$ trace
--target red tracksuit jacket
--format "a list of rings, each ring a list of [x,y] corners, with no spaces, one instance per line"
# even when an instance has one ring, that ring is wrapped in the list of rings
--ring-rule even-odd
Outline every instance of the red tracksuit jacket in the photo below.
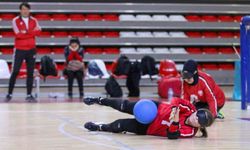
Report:
[[[167,137],[168,132],[175,132],[179,131],[180,133],[180,137],[183,138],[193,137],[196,133],[198,129],[199,128],[192,127],[188,125],[185,124],[186,119],[194,112],[196,111],[196,108],[189,102],[185,100],[183,100],[179,98],[172,98],[171,103],[172,104],[164,103],[159,104],[158,109],[158,113],[156,118],[150,125],[147,131],[148,136],[149,135],[162,136]],[[169,118],[173,107],[179,107],[180,111],[179,116],[179,125],[175,125],[170,122]]]
[[[185,82],[183,82],[183,99],[188,100],[192,103],[197,102],[203,102],[208,104],[210,110],[214,117],[218,116],[217,115],[217,108],[223,106],[225,102],[225,97],[224,93],[209,74],[199,71],[198,73],[199,77],[198,82],[196,85],[190,85]]]
[[[33,17],[31,16],[29,17],[29,21],[28,30],[24,22],[20,16],[18,16],[13,19],[12,24],[15,35],[15,48],[19,50],[29,50],[35,48],[36,46],[35,36],[38,36],[41,31],[41,29],[39,25],[37,20]],[[27,33],[22,33],[23,30],[27,31],[25,32]],[[36,29],[38,30],[35,30]]]

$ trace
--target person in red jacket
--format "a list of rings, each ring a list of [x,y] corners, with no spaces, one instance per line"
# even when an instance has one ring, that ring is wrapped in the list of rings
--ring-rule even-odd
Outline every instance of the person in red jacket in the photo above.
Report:
[[[218,111],[224,106],[225,101],[225,97],[224,93],[216,83],[210,75],[197,69],[197,63],[193,60],[188,60],[184,65],[182,72],[182,78],[184,79],[183,86],[183,91],[182,98],[186,100],[188,100],[195,105],[197,109],[202,108],[207,108],[212,112],[213,116],[222,119],[225,117]]]
[[[83,90],[83,85],[84,69],[83,60],[84,54],[84,50],[82,46],[81,48],[80,41],[77,37],[74,37],[70,39],[69,45],[64,48],[64,53],[66,61],[67,67],[64,73],[68,78],[68,94],[69,98],[72,98],[73,96],[73,83],[75,78],[77,79],[79,90],[80,99],[82,99],[83,95],[84,95]],[[76,62],[82,67],[78,68],[78,67],[75,69],[70,69],[69,65],[74,65],[71,63]]]
[[[149,124],[143,124],[139,122],[135,119],[119,119],[111,123],[107,124],[99,124],[91,122],[85,123],[84,127],[91,131],[103,131],[117,133],[125,132],[129,132],[134,133],[140,135],[148,135],[168,137],[170,139],[186,138],[190,138],[195,136],[199,128],[204,127],[210,126],[213,122],[213,118],[211,112],[207,109],[201,109],[197,110],[191,103],[185,100],[176,97],[171,99],[171,104],[163,102],[152,101],[157,105],[158,109],[157,115],[155,119]],[[133,115],[133,108],[137,102],[131,102],[127,100],[118,99],[114,100],[115,99],[99,98],[88,97],[83,100],[85,104],[90,105],[96,103],[102,105],[109,106],[119,111]],[[205,137],[208,135],[204,135]]]
[[[6,102],[10,101],[12,99],[12,95],[16,80],[17,77],[19,73],[19,71],[24,60],[25,60],[27,68],[27,96],[26,100],[29,102],[36,102],[35,98],[32,96],[33,76],[35,63],[36,55],[36,42],[35,37],[38,36],[41,31],[41,29],[39,25],[37,20],[34,17],[30,16],[30,5],[27,3],[21,3],[19,7],[20,11],[20,16],[15,17],[12,22],[12,24],[13,30],[15,34],[14,59],[12,73],[10,78],[9,85],[8,93],[6,97]]]

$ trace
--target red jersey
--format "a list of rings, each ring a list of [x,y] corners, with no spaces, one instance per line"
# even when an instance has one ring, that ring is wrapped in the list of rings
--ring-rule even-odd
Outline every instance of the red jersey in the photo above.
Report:
[[[39,25],[37,20],[33,17],[30,16],[29,18],[28,25],[28,30],[27,28],[24,21],[23,22],[22,17],[18,16],[13,19],[12,24],[15,35],[15,48],[21,50],[29,50],[35,48],[36,46],[35,36],[38,36],[41,31],[41,29]],[[22,31],[26,31],[26,33],[22,33]]]
[[[192,104],[185,100],[183,100],[179,98],[172,98],[171,103],[172,104],[164,103],[159,104],[158,109],[158,113],[154,121],[150,124],[148,129],[147,132],[148,135],[162,136],[167,137],[168,132],[175,132],[179,131],[180,133],[180,137],[185,138],[189,137],[193,137],[196,133],[198,129],[198,128],[193,127],[186,124],[185,122],[188,117],[193,113],[197,110],[196,109]],[[179,107],[180,111],[179,114],[179,124],[172,124],[174,123],[169,120],[169,118],[173,107]]]
[[[188,100],[192,103],[197,102],[203,102],[208,104],[209,108],[209,109],[215,118],[217,115],[217,108],[223,106],[225,102],[225,97],[224,93],[209,74],[199,71],[198,74],[199,75],[198,82],[196,85],[190,85],[185,82],[183,82],[183,99]]]

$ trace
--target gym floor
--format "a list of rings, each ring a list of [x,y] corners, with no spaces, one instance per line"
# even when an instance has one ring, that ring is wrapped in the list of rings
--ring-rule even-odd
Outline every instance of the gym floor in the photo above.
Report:
[[[109,149],[138,150],[145,150],[158,149],[156,150],[177,149],[193,149],[198,150],[202,149],[206,150],[217,149],[249,149],[250,141],[249,142],[250,134],[249,130],[250,122],[250,111],[244,111],[240,110],[240,102],[228,101],[227,102],[222,110],[225,115],[225,120],[216,120],[212,127],[208,127],[208,138],[202,138],[196,137],[192,139],[187,139],[169,140],[165,137],[147,136],[139,136],[132,134],[116,134],[101,132],[90,132],[83,128],[83,124],[88,121],[101,122],[108,123],[116,119],[121,118],[134,117],[103,106],[96,105],[90,106],[85,105],[76,98],[71,101],[65,98],[51,99],[44,97],[40,99],[38,103],[32,104],[25,102],[24,97],[22,97],[22,94],[9,103],[0,103],[0,150],[18,150],[22,149],[43,150],[67,150],[72,149],[76,150],[89,149],[96,150]],[[16,89],[17,93],[25,89]],[[1,89],[3,93],[6,89]],[[88,93],[85,95],[89,95],[92,93]]]

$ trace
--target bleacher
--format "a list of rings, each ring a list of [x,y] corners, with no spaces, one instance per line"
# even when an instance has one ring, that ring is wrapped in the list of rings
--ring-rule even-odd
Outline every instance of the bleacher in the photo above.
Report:
[[[233,81],[234,61],[238,59],[233,46],[239,51],[239,24],[243,15],[249,14],[250,10],[250,5],[216,4],[149,4],[145,3],[141,4],[137,3],[37,3],[30,3],[32,7],[32,15],[38,19],[43,31],[40,37],[37,38],[38,53],[37,68],[39,67],[40,57],[47,54],[54,58],[61,72],[64,67],[63,47],[68,44],[69,37],[76,36],[80,37],[81,43],[85,49],[85,58],[84,60],[87,64],[90,59],[103,59],[109,70],[112,62],[121,54],[125,54],[133,61],[141,58],[146,54],[153,56],[157,62],[163,59],[171,59],[175,61],[180,69],[186,60],[192,58],[199,62],[199,67],[211,74],[220,85],[232,85]],[[0,59],[6,59],[11,67],[13,49],[13,32],[11,26],[11,21],[18,13],[18,7],[19,3],[9,2],[1,2],[0,5],[0,41]],[[59,77],[56,79],[47,79],[50,81],[40,85],[44,86],[65,86],[67,82]],[[105,79],[89,79],[85,81],[85,86],[104,86]],[[144,79],[140,82],[142,86],[157,86],[156,81],[151,81],[148,79]],[[8,80],[0,80],[1,86],[7,86]],[[20,86],[25,85],[24,78],[16,83]],[[120,81],[122,85],[126,85],[124,81]]]

